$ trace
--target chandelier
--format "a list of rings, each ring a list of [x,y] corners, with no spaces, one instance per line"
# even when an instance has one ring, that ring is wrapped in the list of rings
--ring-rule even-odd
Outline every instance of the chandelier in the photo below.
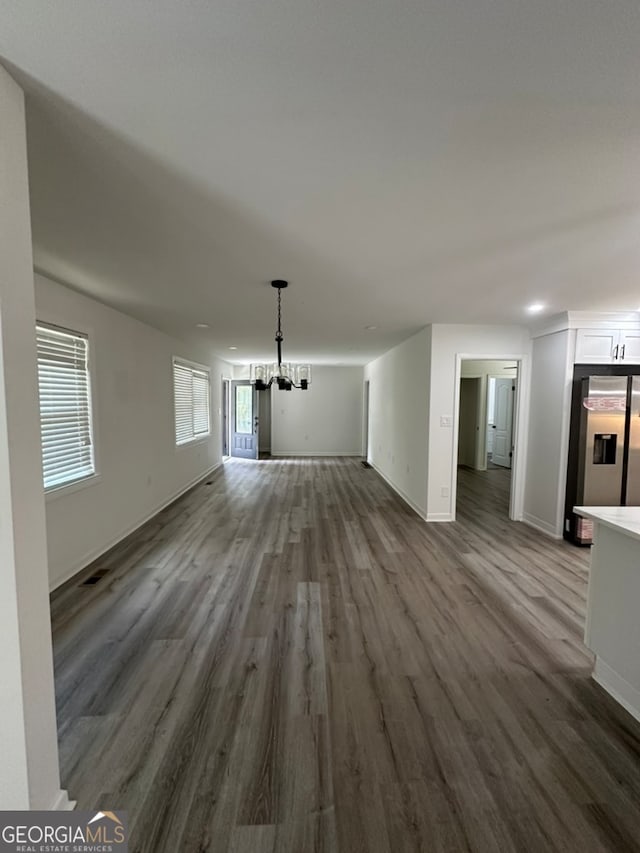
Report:
[[[257,392],[267,390],[275,381],[279,390],[291,391],[292,386],[306,391],[311,381],[311,364],[295,364],[282,361],[282,343],[284,339],[281,327],[281,291],[288,287],[288,282],[283,280],[275,280],[271,282],[271,286],[278,290],[278,296],[277,329],[275,339],[277,346],[277,362],[267,363],[251,363],[250,368],[250,380]]]

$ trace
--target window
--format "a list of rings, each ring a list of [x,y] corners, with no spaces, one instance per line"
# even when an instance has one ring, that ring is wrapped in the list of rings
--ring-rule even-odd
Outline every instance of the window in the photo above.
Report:
[[[173,368],[175,411],[175,427],[176,445],[181,445],[210,434],[210,405],[209,398],[210,386],[209,373],[206,368],[197,367],[174,359]]]
[[[76,332],[37,323],[36,330],[41,433],[44,483],[45,490],[52,490],[92,476],[95,472],[89,367],[89,342],[86,336]]]
[[[241,434],[253,434],[252,413],[252,396],[253,390],[250,385],[236,385],[236,404],[235,408],[236,418],[235,432]]]

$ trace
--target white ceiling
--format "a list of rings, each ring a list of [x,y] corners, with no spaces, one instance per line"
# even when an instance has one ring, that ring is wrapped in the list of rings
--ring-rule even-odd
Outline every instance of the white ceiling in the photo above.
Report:
[[[636,310],[640,305],[640,5],[636,0],[321,0],[0,0],[0,57],[28,91],[28,121],[35,262],[40,270],[175,335],[207,338],[222,357],[244,360],[272,356],[276,301],[268,280],[283,277],[292,283],[283,297],[285,356],[328,362],[364,362],[429,322],[524,323],[527,303],[544,300],[550,314],[562,310]],[[196,322],[210,323],[209,331],[196,331]]]

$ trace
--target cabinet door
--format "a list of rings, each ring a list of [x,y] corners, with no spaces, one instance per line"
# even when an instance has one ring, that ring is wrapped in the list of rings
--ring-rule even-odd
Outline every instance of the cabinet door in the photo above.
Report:
[[[619,361],[622,363],[629,363],[636,364],[640,363],[640,331],[628,331],[620,333],[620,338]]]
[[[577,329],[575,363],[611,363],[617,361],[616,357],[619,353],[619,331],[608,329],[599,330],[595,329]]]

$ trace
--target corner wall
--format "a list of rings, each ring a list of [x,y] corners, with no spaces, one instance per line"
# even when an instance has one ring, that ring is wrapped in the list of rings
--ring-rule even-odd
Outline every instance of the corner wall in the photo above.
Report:
[[[48,589],[45,511],[42,480],[34,319],[33,263],[29,203],[24,94],[2,67],[0,69],[0,276],[0,810],[41,810],[71,808],[66,791],[60,790],[51,629]]]
[[[367,365],[364,378],[369,380],[369,462],[412,507],[424,518],[427,511],[427,480],[428,470],[431,327],[427,327]]]
[[[561,538],[564,510],[573,365],[572,355],[575,349],[575,330],[567,330],[535,338],[532,353],[529,439],[524,502],[524,521],[556,538]]]
[[[35,275],[36,319],[89,334],[96,462],[99,476],[76,489],[72,488],[47,495],[46,504],[50,587],[55,588],[149,518],[221,462],[220,402],[222,373],[231,371],[226,364],[208,355],[206,349],[186,345],[132,318],[41,276]],[[173,355],[207,365],[211,372],[212,433],[207,439],[175,448],[172,370]]]

